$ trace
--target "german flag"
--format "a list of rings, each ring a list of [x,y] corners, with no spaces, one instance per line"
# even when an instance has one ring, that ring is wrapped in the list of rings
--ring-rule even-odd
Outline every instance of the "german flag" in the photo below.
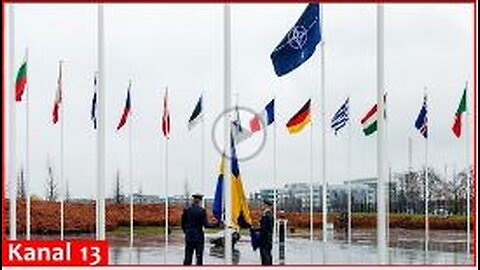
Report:
[[[294,134],[300,132],[309,122],[310,124],[311,116],[310,110],[311,99],[309,99],[297,113],[290,119],[286,125],[289,131],[289,133]]]

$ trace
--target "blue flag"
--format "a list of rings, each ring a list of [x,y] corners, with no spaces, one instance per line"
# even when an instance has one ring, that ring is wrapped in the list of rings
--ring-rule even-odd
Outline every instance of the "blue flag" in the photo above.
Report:
[[[299,19],[290,31],[286,35],[272,53],[270,57],[272,61],[276,75],[278,76],[282,76],[297,68],[298,67],[312,56],[315,51],[316,46],[321,40],[321,35],[319,19],[319,3],[315,4],[309,4]]]
[[[345,101],[334,115],[331,121],[331,126],[333,130],[334,128],[335,134],[336,136],[338,132],[338,131],[346,125],[349,120],[349,99],[348,97]]]
[[[419,131],[424,138],[427,138],[428,136],[428,127],[427,108],[427,96],[425,95],[421,110],[420,111],[415,122],[415,126],[418,131],[419,129]]]

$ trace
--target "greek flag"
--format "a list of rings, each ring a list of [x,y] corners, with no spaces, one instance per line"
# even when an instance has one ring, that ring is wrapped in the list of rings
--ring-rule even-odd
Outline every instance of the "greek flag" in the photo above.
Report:
[[[335,135],[337,135],[337,132],[346,125],[349,120],[349,99],[348,97],[345,101],[337,111],[334,115],[331,121],[331,128],[335,130]]]

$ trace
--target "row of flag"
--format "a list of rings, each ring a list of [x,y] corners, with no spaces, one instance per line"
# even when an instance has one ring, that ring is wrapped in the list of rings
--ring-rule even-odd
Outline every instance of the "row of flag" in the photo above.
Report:
[[[298,20],[273,51],[270,56],[275,72],[278,76],[282,76],[292,71],[301,65],[313,55],[316,47],[322,40],[320,8],[318,3],[308,5]],[[273,98],[261,112],[256,115],[249,121],[249,130],[241,125],[238,110],[236,120],[232,122],[235,140],[239,143],[261,129],[262,123],[268,126],[275,121],[275,102]],[[286,126],[290,133],[299,133],[311,120],[311,100],[309,99],[296,114],[291,117]],[[17,73],[15,85],[15,100],[20,103],[27,84],[27,74],[28,52],[26,52],[25,57]],[[349,100],[348,97],[331,119],[331,126],[336,134],[350,120],[349,113]],[[362,125],[364,134],[368,136],[377,130],[377,105],[373,105],[367,112],[360,122]],[[52,120],[55,125],[59,119],[59,111],[62,101],[62,64],[60,61],[56,94],[52,114]],[[455,115],[452,131],[458,138],[461,134],[462,115],[466,110],[466,87]],[[170,116],[168,106],[168,90],[166,88],[164,98],[161,130],[164,136],[168,138],[170,131]],[[200,96],[188,121],[188,130],[192,129],[201,121],[203,114],[203,96]],[[415,124],[424,137],[428,135],[427,118],[427,99],[425,95],[423,106]],[[130,93],[132,85],[130,80],[128,87],[125,105],[116,130],[121,129],[126,123],[131,111],[131,100]],[[97,125],[96,103],[97,99],[97,73],[94,77],[94,94],[92,100],[91,119],[95,129]]]
[[[241,142],[262,129],[262,123],[267,126],[271,124],[275,121],[275,99],[272,99],[266,106],[249,121],[249,129],[241,125],[238,109],[236,111],[236,117],[232,124],[236,141]],[[300,132],[311,120],[311,98],[288,120],[286,127],[290,133],[293,134]],[[333,116],[331,120],[331,128],[334,130],[335,134],[349,122],[350,118],[349,106],[350,100],[348,97]],[[366,136],[373,134],[377,129],[377,106],[375,103],[360,120],[362,126],[363,132]],[[466,111],[467,107],[466,96],[467,87],[465,87],[459,104],[454,116],[454,120],[451,129],[456,137],[460,137],[462,132],[462,116]],[[27,61],[24,61],[17,72],[15,87],[15,100],[20,103],[27,84]],[[62,62],[60,62],[58,71],[57,88],[52,113],[52,121],[55,125],[59,120],[59,112],[62,101]],[[425,95],[421,109],[415,123],[415,128],[419,130],[423,137],[428,138],[427,103],[427,96]],[[200,122],[203,117],[204,108],[202,94],[199,98],[188,120],[187,126],[190,131]],[[128,85],[125,105],[116,129],[119,130],[126,124],[131,111],[131,93],[132,82],[130,81]],[[165,92],[163,106],[162,125],[161,129],[164,136],[168,138],[170,133],[170,115],[168,107],[168,88]],[[97,93],[97,74],[94,75],[94,93],[92,98],[91,119],[95,129],[97,126],[97,115],[96,111]],[[384,99],[386,103],[386,93]]]

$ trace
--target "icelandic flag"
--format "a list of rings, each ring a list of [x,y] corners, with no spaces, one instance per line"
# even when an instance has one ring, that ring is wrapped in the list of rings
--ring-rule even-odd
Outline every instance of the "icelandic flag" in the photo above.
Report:
[[[130,95],[131,83],[130,81],[127,92],[127,97],[123,113],[122,114],[121,118],[117,126],[117,131],[121,129],[126,123],[129,115],[130,114],[131,106]]]
[[[419,113],[415,122],[415,126],[419,131],[425,139],[426,138],[428,137],[428,127],[427,108],[427,97],[425,94],[422,107]]]
[[[203,96],[200,96],[200,97],[189,119],[188,124],[188,130],[190,130],[194,128],[200,121],[202,117],[203,113]]]
[[[259,131],[262,127],[262,122],[266,127],[274,122],[275,108],[274,110],[275,105],[275,101],[273,98],[265,107],[263,111],[260,113],[254,116],[250,121],[250,129],[252,133]]]
[[[277,76],[282,76],[297,68],[311,57],[315,51],[316,46],[321,40],[321,32],[319,18],[319,3],[310,3],[296,23],[277,46],[270,56]]]

